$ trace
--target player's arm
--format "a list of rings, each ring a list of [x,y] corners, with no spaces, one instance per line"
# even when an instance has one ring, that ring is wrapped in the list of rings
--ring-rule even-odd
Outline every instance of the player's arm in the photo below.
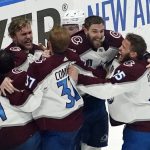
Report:
[[[120,82],[124,80],[127,78],[127,74],[122,71],[119,70],[119,68],[111,79],[101,79],[101,78],[86,76],[88,75],[79,74],[78,79],[78,88],[85,93],[87,93],[95,97],[97,97],[103,99],[107,99],[116,96],[125,92],[128,92],[134,89],[135,87],[134,83],[127,84],[124,82]],[[75,81],[77,79],[76,75],[77,73],[72,70],[71,69],[71,74],[74,76],[70,75]]]
[[[73,57],[70,59],[75,61],[74,65],[80,70],[80,73],[85,74],[89,74],[90,76],[94,76],[102,78],[105,78],[106,76],[106,70],[105,70],[101,67],[100,67],[96,69],[94,69],[85,65],[85,64],[80,58],[78,54],[74,52],[71,52]]]
[[[25,77],[20,75],[17,79],[18,80],[14,80],[13,85],[16,87],[19,83],[25,82],[21,85],[23,86],[19,88],[20,90],[13,92],[15,93],[9,94],[8,92],[7,97],[9,100],[11,105],[16,106],[22,110],[26,112],[31,112],[35,110],[36,108],[40,106],[41,100],[43,95],[43,91],[41,90],[41,86],[38,85],[38,76],[36,75],[40,74],[36,72],[38,72],[37,66],[33,63],[29,68],[25,76]],[[20,82],[19,81],[20,79]]]

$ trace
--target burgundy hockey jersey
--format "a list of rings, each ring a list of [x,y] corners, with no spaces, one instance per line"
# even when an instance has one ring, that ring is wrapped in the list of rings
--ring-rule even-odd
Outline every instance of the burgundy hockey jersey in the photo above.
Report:
[[[105,30],[104,33],[105,38],[101,47],[97,49],[94,49],[87,38],[83,30],[80,31],[76,33],[76,34],[72,36],[70,45],[69,47],[75,51],[76,51],[77,54],[80,55],[81,60],[85,62],[87,66],[90,66],[94,68],[98,68],[96,67],[99,66],[104,65],[111,61],[115,57],[118,52],[118,48],[121,46],[123,38],[120,34],[110,30]]]
[[[20,46],[16,46],[16,44],[15,43],[11,43],[8,47],[3,50],[5,50],[13,54],[14,55],[15,65],[17,67],[21,70],[25,70],[26,71],[30,63],[31,63],[36,60],[40,59],[41,55],[42,55],[42,51],[38,45],[33,44],[33,48],[28,52],[22,47]]]
[[[22,110],[17,107],[11,105],[8,98],[0,96],[0,149],[11,149],[23,143],[24,142],[32,135],[37,131],[37,127],[35,123],[33,121],[32,114],[30,113],[23,112]],[[13,69],[8,75],[14,82],[15,83],[15,87],[19,89],[19,90],[23,90],[24,88],[25,83],[26,79],[26,73],[18,70]],[[10,97],[12,97],[15,95],[11,94]],[[21,99],[16,98],[19,100],[21,101]]]
[[[145,130],[150,131],[150,128],[148,128],[150,118],[148,114],[149,114],[150,106],[150,99],[149,101],[150,96],[149,92],[150,88],[150,74],[149,70],[146,69],[147,62],[144,60],[139,61],[129,60],[120,65],[115,71],[113,76],[109,79],[106,80],[98,78],[85,77],[84,75],[79,75],[79,83],[83,85],[79,85],[79,89],[93,96],[105,99],[107,99],[109,112],[112,119],[119,122],[123,122],[127,124],[132,127],[136,128],[143,131]],[[139,125],[142,124],[142,126]],[[104,84],[99,84],[102,83]]]

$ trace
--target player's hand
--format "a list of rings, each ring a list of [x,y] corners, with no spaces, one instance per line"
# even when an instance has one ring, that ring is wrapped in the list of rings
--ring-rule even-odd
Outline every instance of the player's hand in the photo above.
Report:
[[[44,51],[45,50],[47,50],[47,47],[42,44],[43,43],[39,43],[38,45],[40,49]]]
[[[42,56],[42,57],[47,58],[51,56],[51,51],[46,49],[46,50],[43,51]]]
[[[11,78],[6,77],[3,81],[1,85],[0,84],[0,89],[3,95],[6,96],[6,91],[11,94],[15,91],[17,91],[19,90],[15,88],[12,84],[13,80],[9,79]]]
[[[39,43],[38,46],[39,46],[42,51],[43,49],[42,57],[48,58],[49,57],[52,55],[51,50],[48,45],[47,47],[45,46],[41,43]]]
[[[78,74],[79,74],[78,70],[75,66],[71,65],[70,65],[68,69],[68,73],[70,77],[74,80],[75,83],[77,83],[78,79]]]

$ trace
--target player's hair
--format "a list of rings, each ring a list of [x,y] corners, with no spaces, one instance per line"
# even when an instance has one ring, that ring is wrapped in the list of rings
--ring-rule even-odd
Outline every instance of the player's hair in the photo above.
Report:
[[[61,53],[65,51],[68,47],[70,42],[70,36],[68,32],[64,27],[58,25],[56,26],[55,26],[50,30],[49,35],[49,41],[50,41],[53,53]]]
[[[91,25],[96,24],[101,24],[105,25],[105,23],[102,17],[98,16],[90,16],[86,18],[84,24],[83,24],[86,29],[89,29]]]
[[[145,53],[147,49],[147,45],[143,37],[139,35],[133,33],[129,33],[126,35],[126,39],[131,43],[130,49],[131,51],[135,51],[136,52],[138,56],[137,55],[138,59],[142,59],[144,54]]]
[[[15,18],[17,19],[13,19],[10,24],[8,28],[8,33],[11,38],[15,36],[16,34],[16,32],[20,31],[22,28],[28,26],[26,25],[31,25],[31,23],[28,19],[20,18]]]
[[[15,67],[14,58],[13,54],[10,53],[5,50],[0,50],[0,74],[2,75],[7,73],[12,69]]]

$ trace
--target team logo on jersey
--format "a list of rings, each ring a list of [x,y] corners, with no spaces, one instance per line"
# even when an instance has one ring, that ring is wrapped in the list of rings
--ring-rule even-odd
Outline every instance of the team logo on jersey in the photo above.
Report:
[[[115,38],[120,38],[121,36],[121,34],[119,33],[114,31],[110,31],[110,35]]]
[[[11,47],[10,50],[13,51],[21,51],[21,48],[19,47]]]
[[[124,61],[123,65],[128,67],[132,67],[135,63],[133,60],[130,60],[125,62]]]
[[[17,69],[19,68],[14,68],[13,70],[12,68],[12,73],[17,74],[21,73],[22,72],[24,71],[22,70]]]
[[[73,36],[71,39],[71,40],[74,44],[79,45],[81,43],[83,43],[83,40],[81,36]]]

